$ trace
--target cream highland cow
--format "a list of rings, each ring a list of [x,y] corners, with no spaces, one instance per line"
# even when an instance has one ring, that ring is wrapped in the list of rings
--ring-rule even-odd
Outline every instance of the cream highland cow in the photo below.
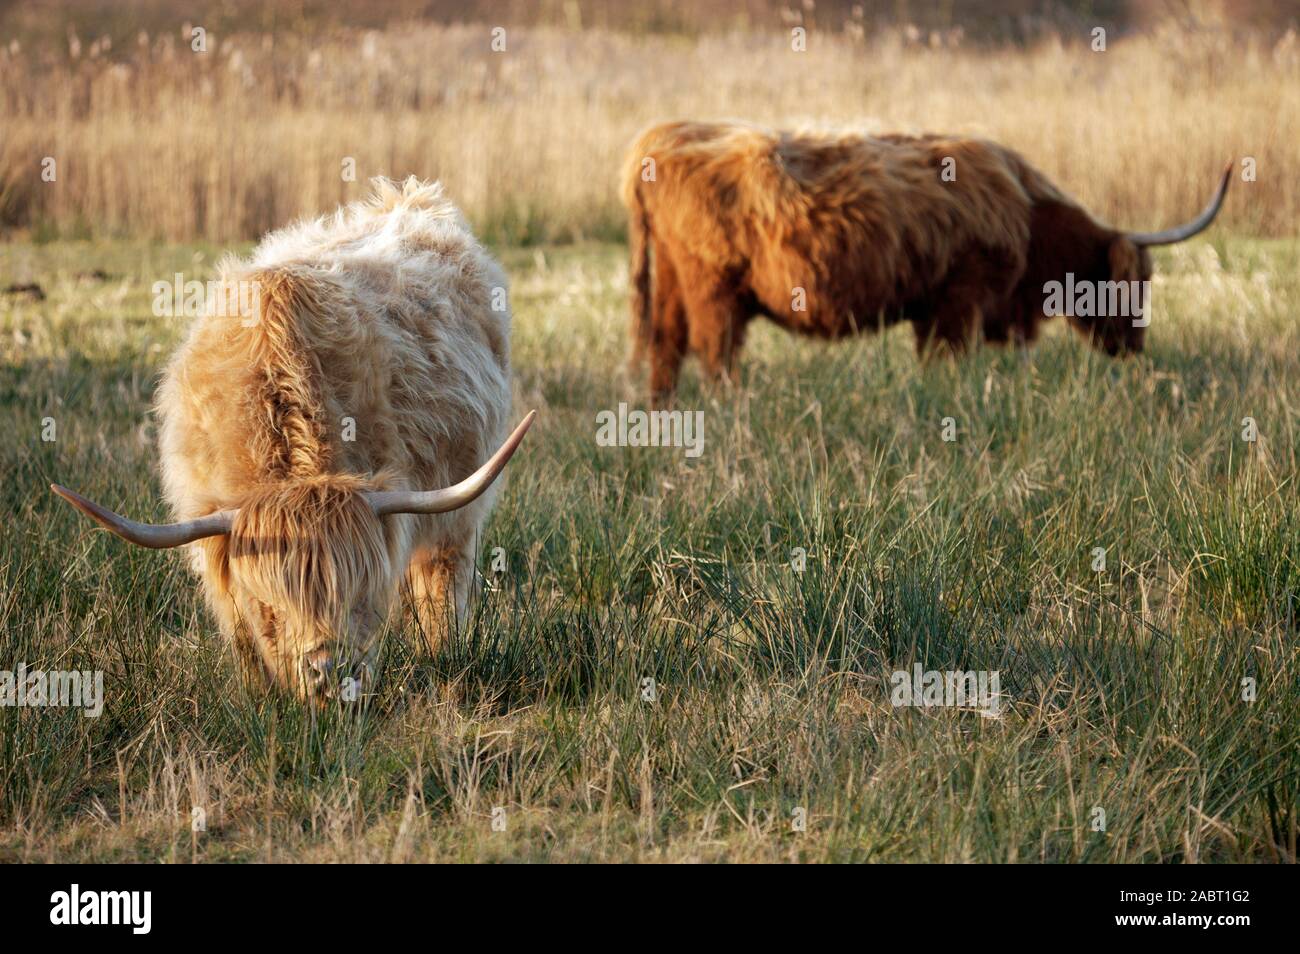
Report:
[[[352,698],[372,663],[376,633],[406,580],[429,648],[436,648],[453,620],[463,613],[472,587],[476,539],[494,501],[491,485],[523,438],[533,412],[506,438],[511,401],[508,311],[503,272],[477,242],[439,186],[411,179],[401,186],[379,179],[372,199],[268,235],[247,262],[230,258],[221,267],[223,288],[253,287],[253,307],[211,303],[167,368],[157,398],[163,488],[177,523],[157,526],[132,522],[62,487],[53,490],[105,527],[135,544],[157,548],[192,544],[190,558],[216,620],[256,671],[307,699]]]

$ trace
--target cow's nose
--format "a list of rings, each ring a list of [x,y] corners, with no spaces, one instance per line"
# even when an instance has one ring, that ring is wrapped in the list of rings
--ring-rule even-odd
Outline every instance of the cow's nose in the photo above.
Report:
[[[302,662],[302,671],[305,683],[309,690],[319,691],[325,688],[335,670],[334,656],[327,650],[322,648],[314,650],[304,655]]]

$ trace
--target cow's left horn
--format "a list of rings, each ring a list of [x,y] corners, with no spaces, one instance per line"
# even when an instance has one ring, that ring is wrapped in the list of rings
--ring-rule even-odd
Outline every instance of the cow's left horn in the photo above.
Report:
[[[229,533],[236,515],[236,510],[219,511],[193,520],[170,524],[154,525],[141,523],[127,519],[74,492],[56,484],[51,484],[51,490],[105,528],[129,542],[152,549],[174,548],[203,538]]]
[[[1154,246],[1178,243],[1190,238],[1207,228],[1216,217],[1222,205],[1232,177],[1234,161],[1230,159],[1225,166],[1216,193],[1201,213],[1194,219],[1182,225],[1162,231],[1149,233],[1130,233],[1127,237],[1137,246]]]
[[[494,455],[480,468],[468,478],[450,487],[432,491],[367,491],[362,494],[378,516],[401,513],[430,514],[447,512],[466,506],[480,495],[492,484],[516,450],[538,413],[533,409],[521,422]]]

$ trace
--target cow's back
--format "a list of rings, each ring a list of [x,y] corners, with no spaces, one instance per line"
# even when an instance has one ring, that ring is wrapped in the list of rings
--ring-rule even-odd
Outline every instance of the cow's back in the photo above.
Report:
[[[253,313],[208,314],[198,320],[164,376],[157,403],[164,484],[171,507],[181,518],[234,505],[256,485],[333,473],[375,476],[375,486],[426,488],[445,486],[466,476],[491,453],[505,433],[509,408],[509,314],[502,271],[475,241],[439,188],[409,181],[403,189],[383,182],[374,201],[268,235],[249,260],[222,263],[226,282],[249,282],[257,291],[258,308]]]
[[[856,134],[782,133],[740,123],[672,123],[648,129],[631,148],[625,173],[625,192],[638,187],[633,176],[652,158],[655,181],[638,186],[657,242],[668,246],[667,252],[723,274],[741,275],[764,311],[784,325],[813,333],[841,334],[873,321],[879,312],[899,308],[936,292],[966,255],[992,253],[1014,270],[1023,266],[1032,203],[1001,147],[980,140],[934,136],[864,136]]]

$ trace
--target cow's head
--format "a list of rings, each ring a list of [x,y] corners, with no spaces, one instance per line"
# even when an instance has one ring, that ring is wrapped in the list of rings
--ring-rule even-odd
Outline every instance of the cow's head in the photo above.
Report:
[[[268,675],[303,698],[319,702],[338,696],[352,702],[369,672],[377,634],[405,572],[406,544],[398,521],[384,519],[393,515],[446,513],[468,505],[491,485],[517,448],[537,412],[530,412],[495,454],[474,474],[452,487],[434,491],[375,490],[364,477],[329,475],[268,484],[254,490],[236,507],[177,524],[152,525],[133,522],[57,484],[52,490],[99,524],[128,541],[149,548],[170,548],[202,541],[204,563],[218,569],[229,612],[249,635]]]
[[[1231,160],[1225,167],[1216,192],[1204,209],[1195,219],[1176,227],[1159,232],[1145,233],[1107,232],[1102,246],[1096,250],[1091,273],[1086,276],[1093,286],[1096,307],[1092,315],[1070,317],[1072,322],[1098,349],[1112,356],[1139,353],[1143,350],[1150,305],[1148,291],[1152,274],[1151,247],[1185,241],[1207,228],[1217,215],[1223,203],[1233,170]]]

